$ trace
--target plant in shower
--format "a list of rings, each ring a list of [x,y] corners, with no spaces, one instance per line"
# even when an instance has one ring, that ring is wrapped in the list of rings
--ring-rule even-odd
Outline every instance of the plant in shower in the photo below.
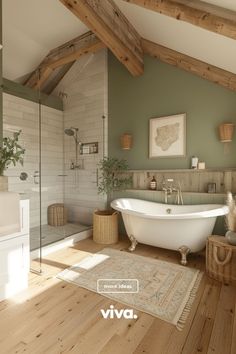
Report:
[[[0,146],[0,176],[4,176],[4,171],[8,169],[8,168],[12,163],[15,167],[17,163],[19,163],[23,166],[23,158],[25,151],[25,150],[19,143],[19,137],[21,133],[21,130],[17,132],[14,132],[13,137],[5,137],[2,139],[2,143]]]
[[[98,189],[98,193],[101,194],[107,195],[107,207],[109,210],[110,201],[112,200],[113,192],[121,190],[131,186],[132,184],[132,177],[127,175],[125,172],[128,170],[128,165],[126,160],[109,157],[104,157],[99,163],[98,167],[101,174],[99,178]]]

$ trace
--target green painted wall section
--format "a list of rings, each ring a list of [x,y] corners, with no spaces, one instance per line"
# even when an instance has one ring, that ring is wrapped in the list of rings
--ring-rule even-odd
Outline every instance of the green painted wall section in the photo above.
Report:
[[[46,106],[59,110],[63,111],[63,104],[62,100],[58,97],[53,96],[42,93],[39,94],[39,92],[28,87],[24,86],[20,84],[4,78],[3,81],[3,92],[6,93],[25,99],[33,102],[38,103],[40,98],[41,103]]]
[[[236,93],[170,65],[162,63],[151,57],[145,55],[145,70],[143,75],[136,78],[132,77],[124,67],[110,52],[109,54],[109,95],[108,146],[109,156],[128,159],[130,169],[160,169],[189,168],[191,156],[195,155],[205,162],[207,167],[236,167],[236,133],[231,144],[229,153],[225,153],[223,144],[219,142],[217,127],[221,122],[228,121],[236,123]],[[148,159],[149,118],[165,116],[187,112],[187,158],[170,158]],[[133,134],[134,144],[131,151],[123,151],[120,147],[120,135],[125,132],[129,132]]]

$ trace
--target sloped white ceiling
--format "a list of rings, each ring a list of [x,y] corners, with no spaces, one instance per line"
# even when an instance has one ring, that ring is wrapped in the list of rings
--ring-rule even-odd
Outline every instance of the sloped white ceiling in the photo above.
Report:
[[[3,0],[3,76],[14,81],[34,70],[40,62],[50,50],[88,31],[87,27],[80,21],[58,0]]]
[[[6,78],[20,82],[23,76],[34,70],[47,53],[52,49],[75,37],[88,31],[85,25],[68,10],[63,6],[59,0],[3,0],[3,73]],[[125,2],[121,0],[114,0],[123,12],[135,27],[142,37],[158,43],[229,71],[236,73],[236,41],[231,39],[208,31],[192,25],[145,9]],[[236,0],[209,0],[206,2],[236,11]]]
[[[236,11],[236,1],[234,0],[206,0],[208,1],[204,1],[210,4],[212,4],[218,6],[223,7],[230,10]]]
[[[128,3],[121,0],[114,0],[139,33],[144,38],[185,54],[232,72],[236,74],[236,40],[231,39],[203,29],[185,22],[179,21],[175,19]],[[211,2],[220,4],[225,1],[211,1]],[[236,9],[236,1],[233,1],[235,9]]]

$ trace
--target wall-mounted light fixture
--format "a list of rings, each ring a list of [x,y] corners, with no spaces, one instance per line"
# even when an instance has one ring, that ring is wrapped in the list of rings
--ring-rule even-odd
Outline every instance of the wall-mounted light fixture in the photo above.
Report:
[[[224,153],[227,154],[230,152],[230,144],[228,143],[232,142],[234,132],[235,124],[231,123],[223,123],[218,126],[219,136],[220,141],[224,144]]]
[[[218,126],[219,131],[219,135],[220,141],[224,143],[228,143],[232,141],[234,130],[235,125],[232,123],[223,123]]]
[[[124,133],[121,137],[121,148],[124,150],[130,150],[132,146],[132,135],[128,133]]]

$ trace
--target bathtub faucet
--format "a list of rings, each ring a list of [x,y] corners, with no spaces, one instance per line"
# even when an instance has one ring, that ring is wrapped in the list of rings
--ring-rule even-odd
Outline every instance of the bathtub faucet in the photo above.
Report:
[[[167,180],[163,182],[162,189],[164,191],[165,199],[165,203],[168,204],[168,197],[172,195],[174,193],[176,193],[175,205],[176,204],[180,205],[181,203],[183,206],[183,198],[181,188],[179,180],[177,184],[178,185],[173,185],[174,180],[172,179],[167,179]]]

